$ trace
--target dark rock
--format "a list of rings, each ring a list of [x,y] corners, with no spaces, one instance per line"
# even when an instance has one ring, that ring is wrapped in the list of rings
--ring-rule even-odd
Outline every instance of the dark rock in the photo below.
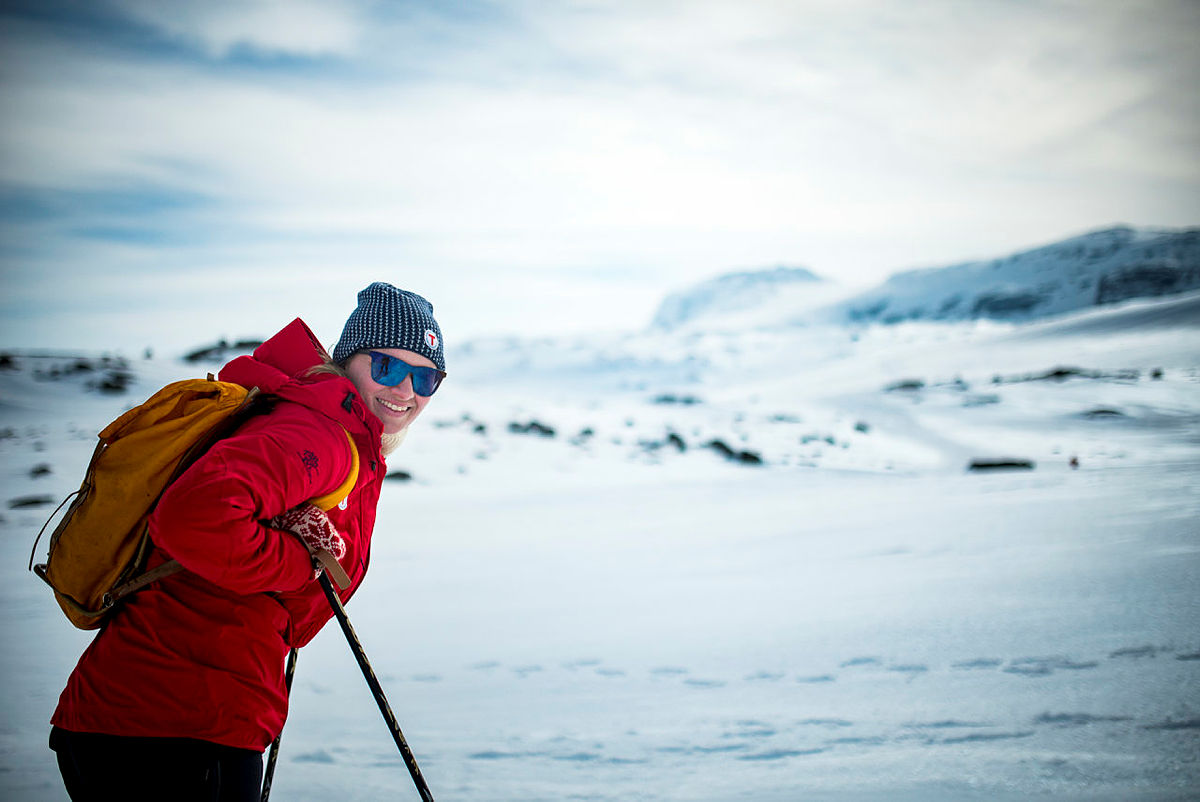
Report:
[[[113,370],[98,381],[91,383],[91,387],[103,393],[110,394],[117,394],[124,393],[128,388],[133,379],[133,374],[123,371]]]
[[[986,317],[1001,318],[1020,315],[1031,311],[1048,300],[1048,296],[1030,291],[1020,291],[1011,293],[996,292],[992,293],[986,293],[977,297],[972,309],[972,315],[976,317],[982,316]]]
[[[748,450],[736,451],[720,439],[714,439],[705,444],[705,447],[711,449],[728,460],[748,465],[761,465],[763,462],[762,457],[756,453]]]
[[[1122,418],[1127,416],[1122,412],[1118,410],[1107,408],[1097,408],[1080,413],[1080,417],[1087,419]]]
[[[48,475],[52,473],[52,467],[46,463],[42,463],[35,466],[31,469],[29,474],[31,478],[37,478]]]
[[[1151,262],[1136,265],[1117,270],[1101,277],[1096,291],[1096,305],[1115,303],[1132,298],[1155,297],[1182,292],[1200,283],[1200,270],[1194,264],[1184,267],[1172,264],[1156,264]]]
[[[572,445],[579,446],[585,446],[595,435],[594,430],[590,427],[586,427],[581,430],[573,437],[569,441]]]
[[[656,397],[652,403],[663,405],[683,405],[687,406],[699,404],[703,402],[698,397],[689,395],[677,396],[673,394],[664,394]]]
[[[863,421],[858,421],[855,425],[855,430],[859,432],[864,434],[869,433],[870,429],[870,425]]]
[[[1083,378],[1100,380],[1137,381],[1140,376],[1140,371],[1133,369],[1120,370],[1106,373],[1101,371],[1089,370],[1072,366],[1058,366],[1047,371],[1039,373],[1022,374],[1008,377],[994,376],[992,380],[993,384],[1026,382],[1033,381],[1053,381],[1060,382],[1073,378]]]
[[[9,509],[21,509],[42,507],[52,505],[56,502],[52,496],[46,495],[30,495],[14,498],[9,500],[7,505]]]
[[[1162,380],[1164,373],[1162,368],[1154,368],[1151,372],[1151,380]]]
[[[538,436],[551,438],[555,437],[556,433],[555,429],[536,420],[532,420],[527,423],[510,422],[508,428],[511,433],[522,434],[530,434]]]
[[[227,341],[223,339],[216,344],[199,348],[188,353],[183,356],[184,361],[191,363],[202,361],[216,360],[223,356],[228,345]]]
[[[925,388],[925,382],[920,379],[904,379],[892,383],[884,387],[884,392],[909,391],[916,391]]]
[[[11,354],[6,352],[4,353],[0,353],[0,369],[5,370],[11,370],[16,369],[17,365],[14,356]]]
[[[717,439],[715,439],[705,444],[705,447],[713,450],[725,458],[733,458],[735,453],[724,441]]]
[[[969,471],[1023,470],[1031,470],[1035,468],[1035,462],[1027,459],[1011,458],[977,458],[971,460],[968,466]]]
[[[687,447],[686,443],[680,435],[674,432],[670,432],[667,437],[667,444],[675,447],[677,451],[682,452],[686,451]]]
[[[406,471],[396,470],[397,471],[392,471],[386,474],[384,478],[385,481],[393,481],[404,482],[412,480],[412,475]]]
[[[184,355],[183,359],[188,362],[215,361],[223,360],[232,353],[249,353],[261,345],[263,341],[259,339],[241,339],[231,345],[226,339],[222,338],[216,344],[197,349]]]

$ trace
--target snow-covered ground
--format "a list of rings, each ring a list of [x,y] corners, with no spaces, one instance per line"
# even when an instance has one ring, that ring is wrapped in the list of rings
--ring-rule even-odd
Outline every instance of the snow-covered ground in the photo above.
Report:
[[[371,574],[348,610],[436,797],[443,800],[726,800],[1193,799],[1200,795],[1200,295],[1193,294],[1021,325],[978,323],[629,333],[576,341],[476,343],[448,356],[451,376],[389,468],[412,475],[388,484],[381,502]],[[0,525],[4,563],[0,799],[65,800],[45,738],[56,697],[88,637],[63,620],[48,590],[25,569],[33,536],[56,502],[76,487],[99,427],[162,384],[212,368],[162,359],[128,361],[133,383],[118,395],[87,388],[106,371],[68,371],[70,358],[18,354],[0,378]],[[282,800],[418,798],[338,629],[329,626],[301,656],[273,797]],[[972,459],[1026,459],[1031,470],[968,471]]]

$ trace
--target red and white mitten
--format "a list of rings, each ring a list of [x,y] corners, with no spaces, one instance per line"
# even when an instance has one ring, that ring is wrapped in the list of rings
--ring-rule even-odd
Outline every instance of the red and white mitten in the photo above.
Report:
[[[324,511],[314,505],[306,503],[291,509],[275,517],[271,522],[273,527],[290,531],[301,538],[312,554],[322,550],[329,552],[335,559],[340,560],[345,556],[346,550],[345,542]]]

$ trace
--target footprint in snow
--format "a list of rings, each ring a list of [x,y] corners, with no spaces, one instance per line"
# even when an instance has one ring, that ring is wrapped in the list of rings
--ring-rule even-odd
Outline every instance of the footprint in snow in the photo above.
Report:
[[[1013,660],[1001,670],[1006,673],[1029,677],[1042,677],[1049,676],[1057,670],[1085,670],[1097,668],[1100,663],[1093,661],[1077,662],[1065,657],[1030,657]]]
[[[852,667],[875,666],[883,665],[881,659],[877,657],[867,656],[863,656],[850,659],[841,663],[840,667],[845,668]]]
[[[1161,722],[1143,726],[1142,729],[1148,730],[1171,731],[1194,730],[1200,730],[1200,718],[1190,718],[1192,719],[1180,720],[1167,719]]]
[[[1160,650],[1153,646],[1149,645],[1144,646],[1124,648],[1114,651],[1109,654],[1109,659],[1129,659],[1154,658]]]
[[[723,687],[728,683],[721,680],[703,679],[689,678],[684,680],[684,684],[693,687],[705,689],[711,689]]]
[[[852,722],[843,719],[829,718],[810,718],[797,721],[797,726],[817,726],[833,728],[840,728],[852,726]]]
[[[990,658],[979,658],[971,660],[952,664],[952,668],[960,670],[969,670],[998,668],[1003,664],[1003,660]]]
[[[931,743],[946,745],[990,742],[995,741],[1026,738],[1034,735],[1034,731],[1021,731],[1019,732],[979,733],[975,733],[943,739],[939,741],[932,741]]]
[[[866,746],[877,746],[884,745],[888,740],[881,736],[861,736],[859,737],[846,737],[827,740],[825,743],[829,745]]]
[[[498,668],[501,664],[497,661],[484,661],[469,665],[467,669],[475,671],[489,671]]]
[[[819,754],[828,751],[824,748],[811,748],[813,749],[795,750],[791,750],[781,749],[758,753],[737,756],[737,759],[743,761],[772,761],[795,757]]]
[[[909,665],[904,664],[900,665],[888,666],[886,671],[907,674],[910,682],[920,675],[929,670],[927,666],[920,664],[913,664]]]
[[[995,725],[988,722],[964,721],[950,719],[927,722],[911,722],[904,725],[906,728],[922,732],[930,730],[973,729],[978,729],[991,727]]]
[[[737,722],[737,729],[723,734],[722,737],[731,739],[738,738],[770,738],[777,734],[777,730],[767,722],[755,720],[743,720]]]
[[[544,670],[542,666],[538,665],[529,665],[512,668],[513,672],[523,679],[533,674],[541,672]]]
[[[670,666],[664,666],[651,669],[650,674],[657,676],[678,676],[688,674],[689,670],[685,668]]]
[[[601,665],[603,661],[598,658],[585,658],[563,663],[563,667],[569,670],[574,670],[582,668],[592,668]]]
[[[1121,716],[1097,716],[1085,713],[1061,713],[1053,714],[1045,711],[1033,720],[1034,725],[1050,725],[1062,728],[1084,726],[1095,723],[1116,722],[1130,721],[1131,717]]]

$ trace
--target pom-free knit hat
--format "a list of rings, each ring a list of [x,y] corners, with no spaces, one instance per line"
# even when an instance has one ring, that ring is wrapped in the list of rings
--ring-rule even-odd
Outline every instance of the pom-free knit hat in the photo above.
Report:
[[[358,293],[358,305],[347,320],[341,336],[332,353],[333,362],[341,364],[358,351],[373,348],[395,348],[407,350],[426,356],[441,370],[445,371],[444,356],[440,329],[433,315],[433,307],[425,298],[383,282],[374,282]]]

